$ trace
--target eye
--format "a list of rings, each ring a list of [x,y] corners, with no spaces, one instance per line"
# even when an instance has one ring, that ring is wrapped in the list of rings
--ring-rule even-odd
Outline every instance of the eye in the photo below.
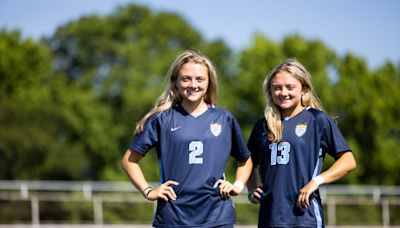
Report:
[[[181,76],[181,80],[184,82],[186,82],[190,81],[190,77],[186,76]]]
[[[272,86],[272,90],[275,91],[280,91],[281,90],[281,86]]]

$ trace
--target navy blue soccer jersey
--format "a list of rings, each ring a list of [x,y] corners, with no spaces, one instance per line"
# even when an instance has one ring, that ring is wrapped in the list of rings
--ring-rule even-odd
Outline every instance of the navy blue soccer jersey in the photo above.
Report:
[[[163,183],[169,180],[178,181],[179,185],[173,187],[177,195],[177,200],[165,202],[159,199],[153,223],[157,227],[176,227],[180,226],[199,227],[212,227],[220,225],[235,223],[235,210],[231,199],[222,199],[217,188],[212,187],[218,179],[224,178],[224,172],[229,156],[233,156],[238,161],[242,161],[251,156],[244,140],[239,126],[235,118],[229,111],[211,106],[206,112],[196,117],[187,113],[179,104],[171,108],[153,116],[146,123],[143,132],[135,136],[130,146],[131,149],[144,155],[154,146],[157,150],[160,166],[160,182]]]
[[[264,118],[261,119],[255,124],[248,142],[248,146],[252,154],[253,164],[260,166],[262,181],[262,186],[264,194],[261,200],[259,215],[259,227],[268,227],[272,226],[281,227],[324,227],[322,205],[318,190],[310,197],[310,206],[305,209],[296,208],[296,202],[299,191],[304,186],[314,177],[320,174],[324,158],[327,153],[335,158],[340,152],[350,151],[349,147],[334,121],[324,112],[310,108],[306,108],[292,118],[283,120],[283,140],[279,143],[272,143],[267,140],[268,131],[267,124]]]

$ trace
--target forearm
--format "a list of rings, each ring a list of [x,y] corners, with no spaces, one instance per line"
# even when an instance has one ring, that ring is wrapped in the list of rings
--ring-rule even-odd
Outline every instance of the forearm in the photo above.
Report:
[[[220,179],[214,185],[214,187],[219,187],[221,196],[225,198],[229,196],[230,195],[235,196],[239,194],[244,188],[245,184],[247,181],[250,175],[252,167],[252,162],[250,157],[245,160],[237,163],[237,165],[236,176],[235,181],[232,185],[229,181]]]
[[[145,178],[139,165],[138,162],[141,158],[139,154],[132,152],[129,150],[127,150],[122,159],[121,164],[122,167],[125,172],[130,180],[139,192],[143,193],[143,190],[148,187],[149,187],[149,185]]]
[[[248,190],[249,190],[249,191],[254,189],[258,187],[259,185],[259,179],[258,168],[256,167],[255,166],[252,170],[251,174],[248,180],[246,185]]]
[[[260,186],[259,181],[259,176],[258,167],[253,167],[252,171],[246,186],[247,186],[248,192],[248,198],[251,203],[259,203],[263,194],[263,191]]]
[[[331,183],[339,179],[345,175],[356,167],[356,163],[352,153],[348,151],[342,154],[330,168],[316,177],[315,177],[309,182],[301,189],[300,188],[296,204],[298,208],[304,208],[310,205],[309,199],[311,194],[318,189],[319,186],[324,183]]]
[[[138,191],[142,193],[145,198],[152,201],[156,200],[160,198],[166,201],[175,200],[177,196],[172,187],[178,185],[178,182],[169,180],[153,189],[151,187],[146,180],[138,163],[143,156],[139,153],[132,151],[128,150],[123,157],[121,164],[123,169],[126,173],[131,181],[137,189]]]
[[[237,169],[236,171],[236,175],[235,182],[238,181],[239,181],[244,184],[248,181],[250,175],[252,170],[252,166],[253,166],[251,158],[249,156],[249,158],[242,162],[238,163]]]
[[[356,163],[353,154],[350,152],[345,152],[339,157],[331,167],[324,172],[319,175],[324,179],[324,183],[330,183],[334,182],[338,180],[354,169],[356,168]]]

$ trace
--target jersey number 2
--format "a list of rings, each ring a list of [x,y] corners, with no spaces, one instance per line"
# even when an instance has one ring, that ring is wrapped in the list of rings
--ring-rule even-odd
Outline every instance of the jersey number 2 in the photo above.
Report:
[[[290,144],[287,142],[282,142],[278,144],[277,143],[273,143],[269,145],[269,148],[271,152],[271,165],[281,164],[282,165],[287,164],[289,161],[290,153]]]
[[[202,157],[198,157],[203,153],[203,143],[200,141],[192,141],[189,145],[189,152],[190,150],[189,157],[189,164],[203,164],[203,159]]]

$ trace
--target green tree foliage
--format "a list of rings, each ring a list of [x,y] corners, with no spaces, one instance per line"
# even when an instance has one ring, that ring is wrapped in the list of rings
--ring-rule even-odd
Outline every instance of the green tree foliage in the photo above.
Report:
[[[117,149],[112,141],[118,134],[111,120],[111,110],[99,102],[92,92],[68,87],[62,77],[50,74],[51,55],[48,49],[42,44],[35,43],[30,40],[22,40],[17,32],[1,31],[0,46],[1,50],[0,65],[2,92],[0,102],[0,161],[0,179],[98,179],[105,178],[109,173],[119,173],[119,169],[113,168],[114,172],[107,171],[106,163],[117,163],[119,156],[109,152]]]
[[[43,84],[50,72],[50,68],[48,64],[51,58],[50,54],[43,45],[39,45],[28,39],[28,40],[21,41],[19,31],[12,31],[0,30],[0,98],[3,99],[14,97],[25,99],[30,99],[33,101],[40,101],[45,94]]]
[[[199,33],[194,29],[182,18],[175,14],[167,12],[152,12],[145,7],[138,5],[128,5],[118,9],[110,15],[100,17],[95,15],[82,17],[77,21],[69,23],[59,28],[54,35],[46,40],[54,56],[54,63],[56,72],[66,75],[69,80],[71,87],[84,88],[93,91],[101,102],[112,110],[111,118],[114,124],[120,127],[123,133],[114,143],[120,149],[113,152],[121,156],[122,151],[126,150],[129,142],[133,135],[134,126],[146,112],[152,108],[157,98],[161,93],[165,84],[164,76],[176,55],[185,49],[193,49],[200,50],[209,56],[217,65],[219,72],[225,72],[230,63],[226,59],[230,56],[230,51],[222,41],[205,42]],[[153,168],[158,164],[154,162],[143,162],[144,173],[154,181],[158,179],[158,170]],[[154,153],[150,153],[150,160],[155,160]]]
[[[39,149],[46,146],[47,139],[44,135],[40,134],[43,125],[39,126],[33,126],[30,123],[35,121],[37,116],[35,111],[38,107],[49,95],[44,84],[51,68],[47,65],[50,60],[50,54],[44,46],[36,44],[30,40],[21,41],[19,32],[0,30],[0,65],[0,108],[0,174],[2,179],[26,178],[29,174],[35,175],[38,171],[34,168],[37,164],[31,164],[36,160],[43,156]]]
[[[247,139],[255,121],[262,117],[265,104],[262,86],[266,74],[278,63],[289,57],[295,57],[303,63],[313,76],[313,84],[327,112],[336,118],[338,124],[354,151],[358,164],[358,169],[341,182],[346,183],[400,184],[400,173],[397,168],[400,158],[397,154],[400,138],[400,123],[399,68],[390,62],[371,72],[364,60],[349,53],[341,57],[319,40],[307,40],[297,34],[287,36],[280,42],[271,40],[261,34],[255,34],[251,43],[245,49],[234,52],[221,40],[208,41],[181,16],[168,12],[154,12],[141,5],[129,4],[105,16],[88,15],[59,27],[52,36],[38,42],[21,38],[19,32],[0,30],[0,179],[128,180],[119,167],[119,162],[132,137],[135,124],[151,108],[165,86],[164,75],[177,54],[186,49],[196,49],[208,55],[216,67],[219,79],[219,92],[218,105],[230,110],[237,118]],[[158,181],[157,154],[152,150],[141,164],[144,173],[150,181]],[[235,167],[234,162],[230,160],[227,174],[229,179],[233,178]],[[328,160],[325,164],[330,165],[334,160]]]
[[[362,183],[384,184],[400,184],[399,174],[397,165],[400,159],[397,153],[400,143],[400,138],[399,134],[400,124],[399,120],[400,108],[398,105],[400,101],[399,93],[398,89],[400,85],[399,70],[390,62],[373,72],[369,72],[365,63],[362,59],[353,56],[349,54],[343,58],[339,66],[338,71],[341,76],[339,81],[333,88],[339,94],[336,98],[335,108],[340,115],[339,122],[347,137],[351,139],[360,151],[356,151],[359,168],[357,172]]]

